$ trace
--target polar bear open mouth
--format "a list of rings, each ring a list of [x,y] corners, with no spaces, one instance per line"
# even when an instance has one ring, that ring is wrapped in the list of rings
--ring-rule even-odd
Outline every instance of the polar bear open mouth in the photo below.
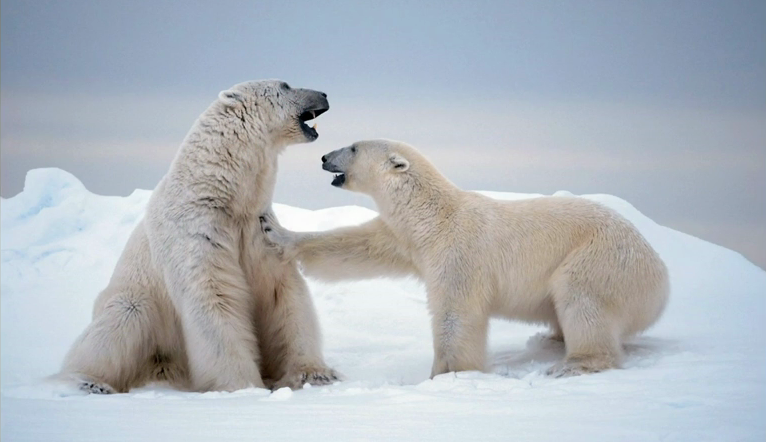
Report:
[[[325,112],[330,108],[326,107],[317,107],[315,108],[310,108],[305,110],[300,114],[298,118],[299,124],[302,130],[307,136],[309,139],[313,140],[318,137],[318,133],[316,129],[316,123],[311,128],[305,123],[316,118]]]
[[[334,165],[329,162],[324,162],[322,167],[324,171],[325,170],[334,174],[333,180],[331,184],[336,187],[341,187],[345,183],[346,177],[345,172],[341,170],[341,169]]]
[[[345,182],[345,178],[346,178],[345,174],[341,173],[339,174],[335,174],[333,180],[330,184],[336,187],[342,187],[342,186]]]

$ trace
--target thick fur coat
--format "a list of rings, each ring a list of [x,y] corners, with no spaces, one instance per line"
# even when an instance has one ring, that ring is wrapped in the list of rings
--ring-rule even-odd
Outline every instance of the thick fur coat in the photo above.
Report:
[[[299,387],[306,382],[321,384],[337,380],[337,374],[325,365],[322,356],[318,323],[307,286],[295,265],[283,262],[264,246],[258,215],[270,208],[277,170],[278,154],[288,145],[313,141],[319,134],[304,123],[330,108],[325,93],[304,89],[293,89],[281,81],[244,82],[220,93],[218,99],[198,118],[183,142],[170,170],[153,192],[144,217],[130,237],[108,284],[95,301],[93,320],[67,353],[60,376],[75,381],[85,391],[100,393],[123,392],[151,381],[166,381],[177,388],[196,391],[233,390],[249,387]]]
[[[297,233],[284,230],[267,213],[262,222],[267,241],[288,261],[298,259],[307,275],[327,280],[414,275],[425,282],[432,321],[434,354],[432,376],[449,371],[485,370],[487,331],[491,316],[548,325],[552,338],[566,341],[566,359],[550,368],[549,373],[560,376],[599,371],[620,366],[623,340],[648,328],[660,317],[669,296],[668,271],[659,256],[630,222],[602,205],[577,197],[544,197],[518,201],[499,201],[455,187],[421,154],[406,144],[384,140],[359,142],[323,156],[324,169],[337,174],[332,182],[335,186],[368,194],[375,200],[381,216],[361,225],[326,232]]]

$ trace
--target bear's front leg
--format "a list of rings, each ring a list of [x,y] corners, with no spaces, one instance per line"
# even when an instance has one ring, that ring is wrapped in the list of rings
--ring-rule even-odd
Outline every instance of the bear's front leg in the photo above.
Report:
[[[489,317],[477,302],[481,302],[483,297],[477,297],[475,293],[466,293],[458,294],[449,288],[443,288],[435,290],[429,290],[428,296],[433,316],[432,320],[434,355],[431,377],[444,373],[462,371],[484,371],[486,367],[486,346]]]
[[[190,239],[173,243],[172,253],[159,254],[166,266],[164,273],[170,297],[180,316],[188,359],[192,388],[197,391],[225,390],[230,391],[251,387],[264,387],[258,365],[259,357],[257,341],[251,315],[253,298],[238,262],[229,251],[233,248],[221,246],[225,238],[212,238],[202,235],[197,235]]]
[[[341,379],[341,375],[326,365],[322,357],[321,334],[317,317],[307,285],[294,262],[284,263],[284,271],[275,289],[273,309],[270,314],[262,315],[261,319],[271,344],[280,344],[271,348],[282,348],[282,355],[264,354],[265,362],[279,365],[272,371],[280,377],[273,383],[272,389],[287,387],[294,389],[301,388],[304,384],[319,385],[331,384]]]

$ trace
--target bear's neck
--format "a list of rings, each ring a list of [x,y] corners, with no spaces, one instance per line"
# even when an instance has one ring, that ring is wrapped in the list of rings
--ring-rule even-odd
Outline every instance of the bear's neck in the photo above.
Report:
[[[412,238],[418,238],[418,242],[434,235],[438,235],[444,223],[450,219],[459,206],[463,191],[438,172],[429,170],[425,172],[409,174],[406,178],[393,187],[381,192],[383,196],[375,199],[382,218],[397,231]]]
[[[260,139],[229,137],[221,138],[219,134],[208,134],[206,128],[197,127],[188,134],[170,172],[175,176],[178,185],[184,186],[190,198],[203,202],[207,202],[233,217],[257,218],[270,204],[274,188],[279,150],[274,148],[264,139]]]

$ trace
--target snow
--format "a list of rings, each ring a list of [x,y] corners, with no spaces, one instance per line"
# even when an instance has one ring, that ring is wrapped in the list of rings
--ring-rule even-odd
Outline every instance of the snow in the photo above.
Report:
[[[415,280],[374,280],[336,285],[309,281],[324,334],[326,360],[347,377],[342,383],[296,391],[251,389],[234,392],[185,393],[155,385],[112,396],[79,396],[43,379],[57,371],[68,347],[89,322],[94,297],[107,282],[127,237],[141,217],[150,192],[140,190],[125,198],[93,195],[74,176],[57,169],[30,170],[23,193],[0,202],[2,253],[0,299],[0,436],[6,441],[231,440],[538,440],[716,440],[766,440],[766,273],[735,252],[654,223],[625,201],[610,195],[583,195],[616,209],[635,224],[659,252],[671,270],[672,299],[660,323],[628,345],[625,369],[565,379],[548,378],[541,373],[563,355],[563,347],[540,339],[538,327],[503,321],[493,321],[490,336],[492,372],[447,374],[428,380],[432,355],[430,329],[423,287]],[[368,221],[376,212],[358,207],[343,207],[312,211],[275,204],[280,222],[294,230],[325,229]],[[536,195],[484,192],[498,199],[530,198]]]

